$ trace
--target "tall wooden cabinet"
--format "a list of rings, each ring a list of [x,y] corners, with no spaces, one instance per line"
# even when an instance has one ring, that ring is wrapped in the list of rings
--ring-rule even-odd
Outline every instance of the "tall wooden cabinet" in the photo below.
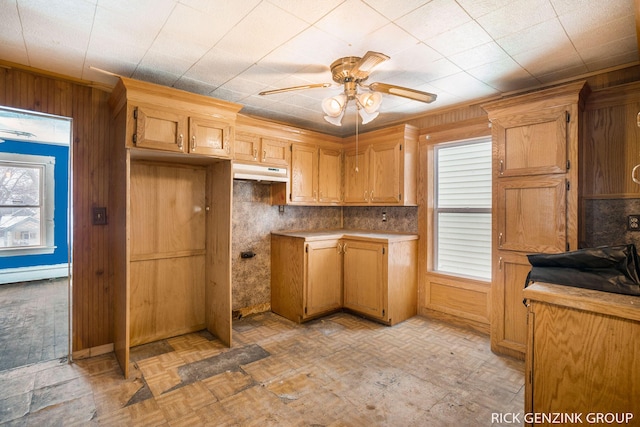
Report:
[[[129,376],[129,347],[205,328],[227,345],[231,345],[231,218],[232,184],[231,158],[233,154],[234,124],[239,105],[122,77],[113,91],[109,101],[112,110],[113,130],[110,171],[112,211],[107,214],[113,230],[110,243],[114,296],[114,347],[116,356],[125,376]]]
[[[524,358],[526,347],[526,311],[522,305],[522,291],[530,267],[526,255],[530,253],[554,253],[578,249],[578,230],[579,150],[581,138],[581,116],[588,90],[584,81],[566,85],[489,103],[484,105],[492,125],[493,151],[493,258],[491,343],[493,352]]]

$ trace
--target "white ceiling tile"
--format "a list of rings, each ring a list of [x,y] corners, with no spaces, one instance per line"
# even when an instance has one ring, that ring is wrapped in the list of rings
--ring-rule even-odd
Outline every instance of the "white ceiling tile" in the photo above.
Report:
[[[60,52],[67,49],[83,53],[88,44],[96,6],[90,2],[80,1],[72,3],[64,1],[35,0],[23,1],[18,2],[19,13],[27,49],[42,47],[51,49]],[[48,14],[40,12],[46,9]]]
[[[596,20],[602,21],[603,18],[614,19],[623,16],[633,15],[634,11],[633,6],[634,2],[627,0],[608,0],[604,1],[582,0],[550,0],[558,16],[562,16],[566,14],[583,14],[584,25],[591,25]]]
[[[220,86],[244,71],[249,68],[252,64],[251,58],[238,52],[230,52],[215,48],[205,55],[183,75],[189,79],[205,82],[216,87]]]
[[[578,52],[590,71],[606,68],[613,67],[618,65],[634,63],[638,61],[638,54],[637,39],[635,34],[626,38],[612,41],[604,44],[600,43],[596,43],[579,49]]]
[[[159,68],[142,65],[138,65],[133,73],[131,77],[138,80],[145,81],[161,85],[172,87],[175,83],[180,78],[181,74],[176,74],[172,73],[162,70],[157,70]]]
[[[605,69],[623,65],[634,65],[638,63],[638,52],[630,52],[599,58],[595,58],[587,63],[585,60],[585,64],[590,72],[599,71]]]
[[[317,1],[309,0],[305,1],[295,0],[268,0],[269,2],[286,11],[298,17],[308,23],[314,23],[329,13],[335,8],[341,4],[344,0],[329,0]]]
[[[430,1],[431,0],[405,0],[401,1],[393,0],[364,0],[366,3],[388,19],[393,21],[417,9]]]
[[[539,82],[511,58],[504,58],[504,59],[468,69],[467,72],[474,77],[488,85],[497,89],[502,92],[510,92],[525,87],[533,87],[539,85]]]
[[[578,50],[600,44],[603,40],[613,41],[626,38],[630,36],[636,36],[633,30],[635,23],[634,14],[627,15],[603,22],[594,22],[593,25],[586,26],[580,24],[583,20],[583,13],[578,14],[564,15],[559,18],[565,30],[576,46]]]
[[[396,54],[405,50],[409,47],[420,44],[419,40],[409,34],[393,23],[391,23],[382,27],[365,37],[364,37],[352,44],[351,49],[353,56],[362,56],[365,52],[370,51],[380,52],[392,57]]]
[[[193,61],[185,60],[180,57],[175,57],[163,51],[148,51],[139,63],[139,67],[149,70],[155,70],[172,75],[181,76],[193,66]]]
[[[213,16],[224,26],[230,25],[232,26],[242,20],[244,16],[253,10],[263,0],[249,0],[235,1],[213,0],[179,0],[179,3],[183,4],[192,8],[203,12],[208,15]]]
[[[542,49],[556,50],[558,47],[570,45],[571,41],[557,19],[554,18],[529,27],[516,33],[512,33],[495,41],[510,55],[513,56],[533,50]]]
[[[16,0],[8,0],[0,2],[0,16],[2,16],[2,25],[0,25],[0,39],[2,42],[0,45],[0,54],[6,47],[10,46],[15,49],[20,47],[24,50],[25,45],[22,33],[22,27],[18,11]]]
[[[186,91],[203,95],[208,95],[215,90],[217,86],[196,79],[192,79],[188,77],[182,76],[179,80],[174,83],[173,87]]]
[[[448,57],[492,41],[491,37],[474,21],[470,21],[466,23],[424,41],[428,45],[441,54]]]
[[[513,3],[513,0],[457,0],[463,9],[474,19],[487,14],[498,10]]]
[[[477,19],[478,23],[495,39],[501,38],[511,34],[520,32],[527,28],[556,17],[556,13],[548,0],[519,0],[510,3],[508,5],[482,16]]]
[[[348,43],[357,44],[365,37],[387,24],[389,21],[373,9],[359,0],[346,0],[315,24],[316,27]]]
[[[566,75],[571,71],[576,72],[577,75],[585,73],[587,70],[581,58],[572,46],[558,46],[557,50],[553,51],[543,48],[536,49],[516,55],[513,57],[519,64],[536,78],[556,72],[560,75]]]
[[[447,31],[452,28],[457,27],[471,20],[470,16],[453,0],[434,0],[395,21],[397,24],[416,38],[423,41],[434,37]]]
[[[456,74],[452,75],[430,82],[431,85],[436,88],[436,94],[438,94],[438,90],[443,90],[451,94],[458,96],[462,99],[472,95],[475,98],[480,98],[495,94],[498,92],[496,89],[482,82],[465,72],[461,72]]]
[[[458,54],[448,57],[449,60],[461,69],[468,69],[503,60],[510,59],[506,52],[495,42],[490,42],[485,44],[471,48]]]
[[[270,68],[274,68],[286,73],[294,72],[308,65],[315,65],[320,70],[328,70],[331,63],[339,57],[353,54],[347,43],[315,27],[309,27],[292,39],[275,49],[260,60],[260,64]]]
[[[151,50],[175,57],[181,58],[194,63],[220,40],[233,24],[222,19],[216,19],[216,16],[183,5],[178,3],[173,11],[153,41]]]
[[[79,50],[63,49],[59,47],[55,48],[49,46],[45,47],[39,46],[29,48],[30,60],[30,65],[35,68],[46,69],[52,68],[57,70],[61,74],[70,76],[76,78],[81,78],[84,66],[84,50]]]
[[[222,38],[216,47],[231,52],[238,52],[247,57],[253,58],[253,62],[261,58],[305,29],[308,25],[299,18],[269,3],[262,2]]]

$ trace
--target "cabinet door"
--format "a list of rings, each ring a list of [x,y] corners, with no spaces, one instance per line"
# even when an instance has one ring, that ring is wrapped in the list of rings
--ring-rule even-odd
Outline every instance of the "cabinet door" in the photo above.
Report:
[[[281,166],[289,166],[289,156],[291,143],[285,140],[272,139],[268,138],[262,138],[261,145],[260,160],[264,163]]]
[[[527,114],[504,117],[492,120],[493,134],[496,142],[498,166],[500,176],[514,176],[565,173],[567,169],[567,130],[568,112],[564,105],[543,111],[533,111]]]
[[[566,199],[567,185],[564,175],[555,176],[551,175],[544,177],[499,178],[496,186],[497,208],[496,216],[498,231],[497,241],[499,250],[508,250],[526,252],[538,252],[555,253],[567,250],[567,218]]]
[[[198,154],[211,155],[219,157],[230,158],[232,153],[231,147],[233,139],[233,128],[228,122],[196,118],[189,118],[190,126],[189,152]]]
[[[298,144],[293,144],[292,149],[291,184],[291,202],[315,203],[317,200],[317,187],[318,153],[317,147]]]
[[[491,345],[493,350],[499,353],[506,353],[516,357],[522,357],[526,349],[527,328],[526,321],[526,308],[523,303],[523,291],[527,276],[531,268],[526,255],[505,251],[498,251],[496,278],[492,287],[492,300]]]
[[[344,152],[344,204],[365,204],[369,202],[368,194],[369,155],[367,147],[358,150],[352,149]]]
[[[136,120],[136,132],[134,136],[135,147],[167,151],[180,152],[186,152],[185,142],[186,144],[187,117],[183,115],[170,111],[156,109],[139,106],[134,111],[134,116]]]
[[[342,158],[340,150],[335,150],[319,148],[319,168],[318,177],[319,201],[323,203],[340,203],[342,198]]]
[[[343,248],[344,254],[344,307],[372,317],[384,318],[386,314],[385,305],[385,296],[387,281],[386,276],[387,266],[385,253],[386,249],[384,244],[358,241],[345,239]]]
[[[260,158],[259,156],[260,150],[260,136],[243,132],[236,132],[236,135],[234,143],[234,159],[251,163],[258,163]]]
[[[400,150],[401,144],[399,143],[389,143],[370,145],[369,194],[370,203],[400,203],[402,197],[400,179],[401,173]]]
[[[305,305],[304,310],[304,318],[308,317],[340,308],[342,304],[342,262],[341,245],[339,240],[328,240],[324,241],[310,242],[306,244],[306,267],[307,274],[304,292]]]

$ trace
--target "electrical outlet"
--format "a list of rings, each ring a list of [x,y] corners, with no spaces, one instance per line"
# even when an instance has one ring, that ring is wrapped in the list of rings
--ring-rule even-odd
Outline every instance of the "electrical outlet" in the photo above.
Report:
[[[627,227],[628,231],[640,231],[640,215],[629,215],[627,219]]]
[[[382,215],[382,221],[385,222],[387,221],[387,217],[386,212],[383,212]]]

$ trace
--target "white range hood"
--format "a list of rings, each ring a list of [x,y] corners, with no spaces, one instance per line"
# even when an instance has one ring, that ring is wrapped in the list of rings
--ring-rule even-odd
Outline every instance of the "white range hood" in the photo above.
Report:
[[[285,182],[289,182],[288,172],[287,168],[250,164],[237,163],[233,162],[233,179],[257,181],[264,183]]]

